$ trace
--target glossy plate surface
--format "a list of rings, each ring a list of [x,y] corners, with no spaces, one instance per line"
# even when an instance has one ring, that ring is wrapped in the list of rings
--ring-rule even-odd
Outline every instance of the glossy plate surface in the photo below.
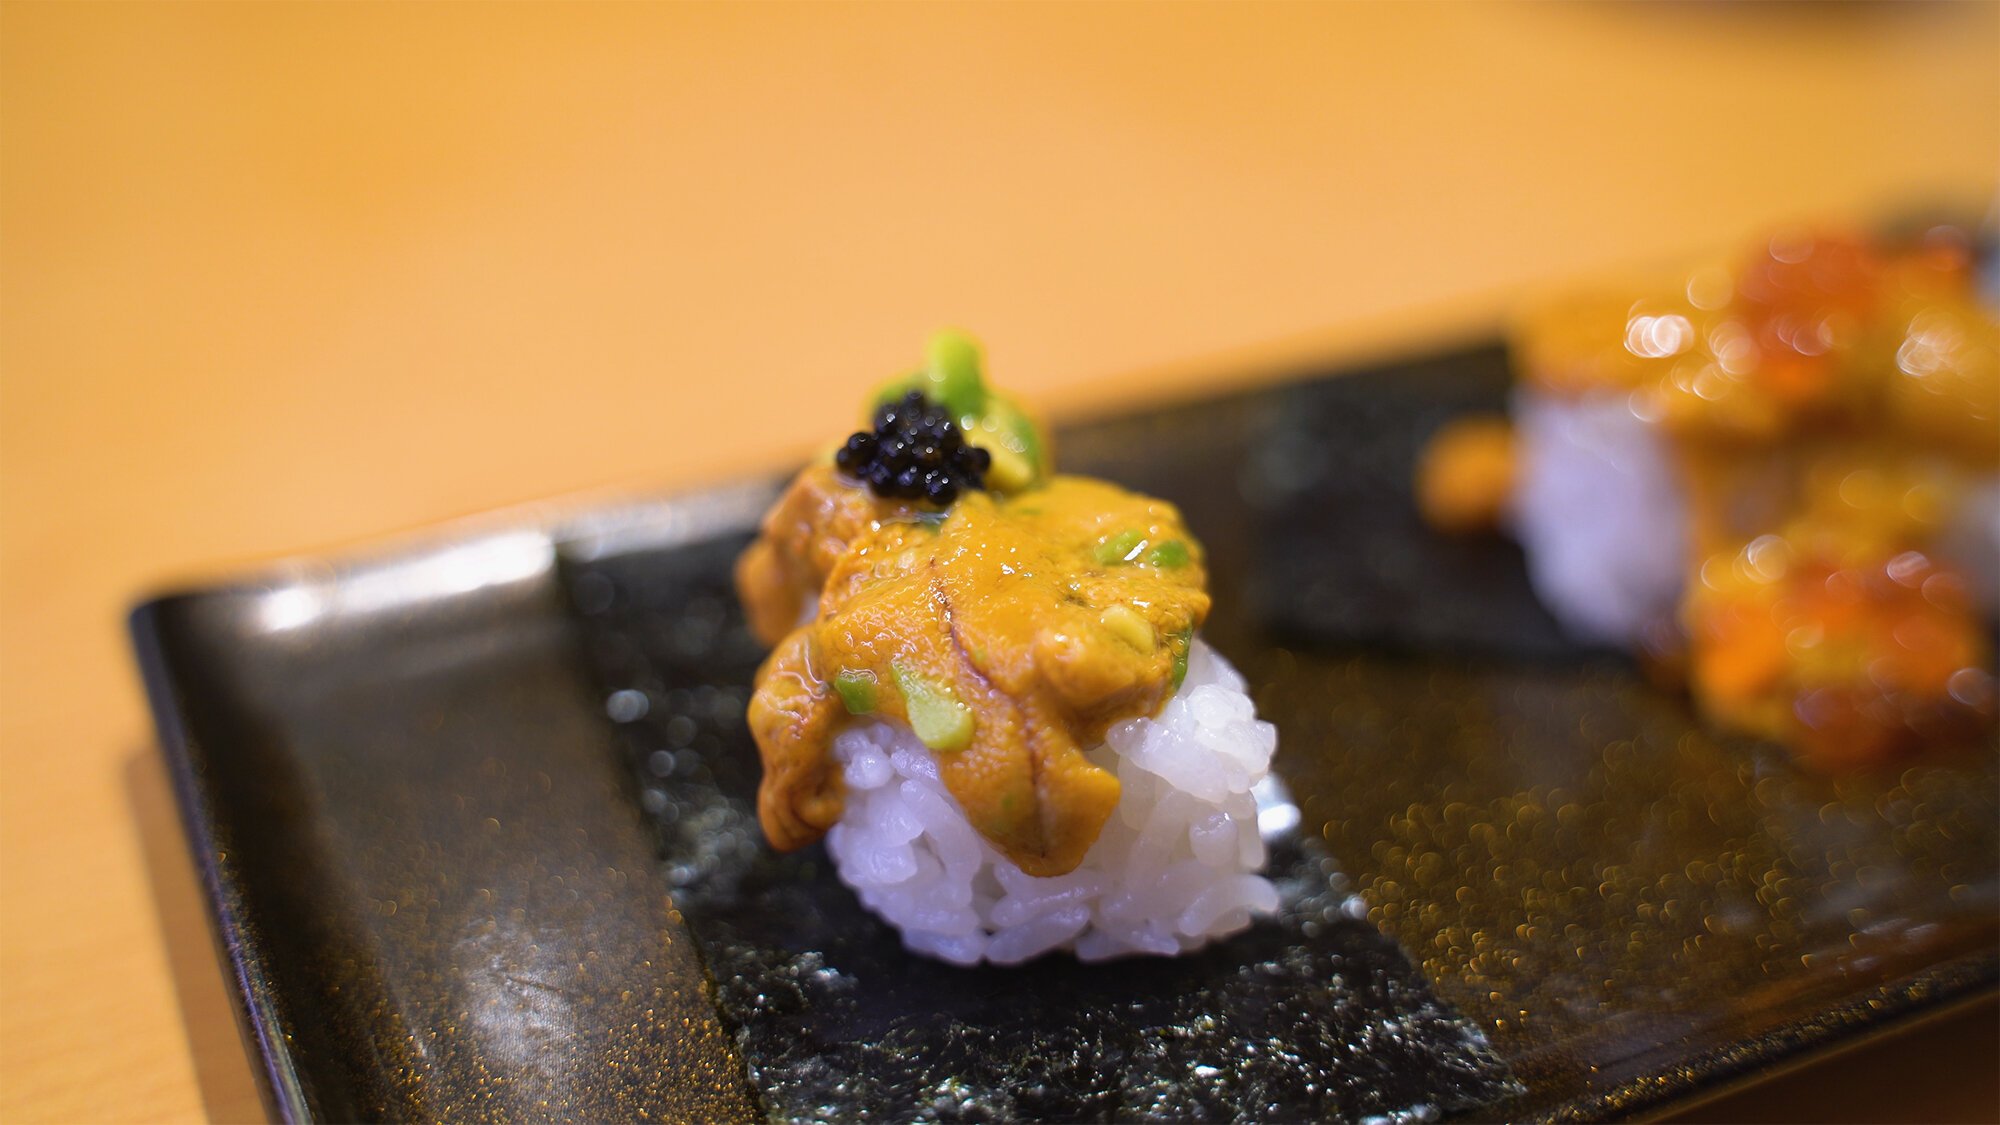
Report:
[[[1059,957],[1016,971],[961,971],[912,958],[836,884],[818,850],[771,856],[746,812],[756,764],[740,717],[758,654],[729,591],[729,566],[773,487],[760,485],[609,511],[539,515],[456,531],[371,561],[293,565],[239,585],[161,598],[134,614],[136,640],[244,1014],[277,1110],[289,1119],[587,1119],[1612,1118],[1647,1112],[1993,986],[2000,966],[2000,816],[1991,748],[1940,753],[1897,774],[1828,779],[1797,771],[1778,748],[1715,736],[1621,656],[1571,647],[1532,598],[1512,544],[1432,537],[1411,512],[1407,484],[1414,449],[1451,414],[1501,404],[1505,359],[1491,349],[1078,425],[1060,435],[1062,464],[1174,499],[1210,549],[1217,608],[1207,636],[1242,668],[1282,738],[1278,764],[1305,813],[1300,838],[1277,851],[1285,914],[1197,957],[1084,967]]]

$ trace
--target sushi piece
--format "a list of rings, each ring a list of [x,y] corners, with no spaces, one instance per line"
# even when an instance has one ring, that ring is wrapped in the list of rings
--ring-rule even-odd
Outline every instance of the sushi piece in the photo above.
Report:
[[[1420,459],[1418,498],[1429,519],[1444,530],[1504,522],[1522,542],[1536,593],[1572,633],[1588,641],[1632,648],[1685,678],[1699,708],[1718,724],[1783,742],[1824,766],[1892,762],[1923,746],[1990,737],[1995,715],[1989,618],[2000,603],[2000,325],[1980,298],[1969,240],[1943,227],[1898,244],[1833,233],[1781,233],[1734,261],[1704,266],[1644,294],[1596,294],[1545,307],[1516,330],[1511,444],[1489,435],[1476,456],[1443,432]]]
[[[737,584],[753,628],[774,649],[759,672],[748,716],[763,762],[758,815],[771,844],[786,851],[823,839],[839,876],[916,951],[959,964],[1013,964],[1062,948],[1086,960],[1190,951],[1277,908],[1261,831],[1296,816],[1269,769],[1276,731],[1256,718],[1242,678],[1198,637],[1210,607],[1202,548],[1172,505],[1097,480],[1053,474],[1048,444],[1018,404],[986,386],[978,346],[958,332],[935,337],[924,369],[883,389],[866,428],[793,480],[738,563]]]

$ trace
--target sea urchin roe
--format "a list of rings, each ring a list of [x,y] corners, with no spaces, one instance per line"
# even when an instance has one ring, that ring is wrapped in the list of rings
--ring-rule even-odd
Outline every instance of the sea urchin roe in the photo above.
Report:
[[[1562,396],[1628,392],[1636,410],[1690,442],[1767,442],[1841,426],[1929,439],[1935,422],[1955,440],[1965,436],[1989,466],[1994,463],[1996,400],[2000,400],[2000,327],[1976,306],[1969,250],[1962,239],[1942,230],[1914,247],[1887,247],[1842,234],[1781,235],[1732,265],[1707,266],[1641,297],[1591,294],[1550,304],[1522,322],[1512,342],[1525,379],[1544,392]]]
[[[1016,499],[979,491],[962,496],[933,528],[909,521],[905,504],[874,498],[859,506],[836,493],[869,494],[824,464],[801,474],[738,569],[741,592],[758,629],[785,621],[783,636],[759,673],[749,717],[765,766],[758,811],[773,846],[790,849],[815,841],[841,816],[841,783],[830,742],[860,701],[853,685],[868,683],[867,714],[907,725],[937,753],[941,778],[975,828],[1025,872],[1047,877],[1073,871],[1118,802],[1118,782],[1083,756],[1115,722],[1156,713],[1184,674],[1188,642],[1210,608],[1199,552],[1173,506],[1086,478],[1059,477]],[[1188,558],[1171,566],[1153,564],[1142,551],[1133,560],[1099,561],[1103,542],[1128,533],[1140,544],[1180,543]],[[822,581],[817,617],[794,627],[804,603],[796,591],[815,575]]]
[[[1478,415],[1454,420],[1438,430],[1421,451],[1415,481],[1418,508],[1431,525],[1448,532],[1488,531],[1500,522],[1515,484],[1516,472],[1513,430],[1502,416]]]
[[[874,535],[885,522],[921,525],[934,514],[911,502],[879,497],[840,474],[831,465],[819,465],[802,472],[765,515],[758,537],[737,561],[735,581],[753,633],[766,644],[775,644],[814,611],[827,575],[858,539]]]

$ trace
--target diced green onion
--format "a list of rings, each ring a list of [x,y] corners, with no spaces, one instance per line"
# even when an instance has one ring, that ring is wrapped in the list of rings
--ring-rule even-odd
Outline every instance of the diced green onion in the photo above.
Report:
[[[1179,540],[1167,540],[1154,547],[1147,555],[1147,561],[1153,566],[1167,568],[1178,568],[1186,566],[1192,558],[1186,544]]]
[[[1145,541],[1142,533],[1130,529],[1114,534],[1100,543],[1095,553],[1096,561],[1102,565],[1115,565],[1131,561],[1136,558]]]

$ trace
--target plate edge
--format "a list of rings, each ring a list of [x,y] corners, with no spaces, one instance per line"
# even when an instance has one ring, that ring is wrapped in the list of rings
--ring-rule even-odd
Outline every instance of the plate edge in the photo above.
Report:
[[[268,1115],[289,1125],[314,1121],[311,1105],[283,1044],[287,1040],[285,1012],[267,984],[266,955],[258,941],[254,924],[232,894],[226,859],[219,859],[208,843],[216,838],[217,827],[200,775],[199,749],[185,718],[178,678],[165,646],[161,616],[171,606],[203,595],[163,595],[142,601],[129,612],[127,626],[177,806],[184,839],[203,887],[207,928],[217,955],[233,979],[230,993],[240,1041],[260,1065],[253,1068]]]

